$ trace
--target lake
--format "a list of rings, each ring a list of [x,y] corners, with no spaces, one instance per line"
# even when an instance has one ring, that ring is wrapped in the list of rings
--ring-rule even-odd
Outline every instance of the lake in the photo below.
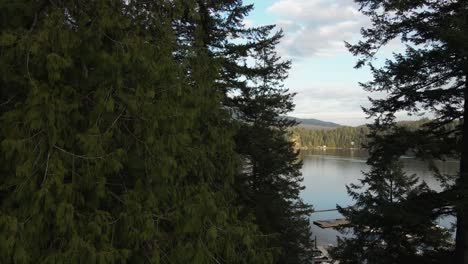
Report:
[[[302,171],[304,179],[303,185],[307,188],[301,192],[302,199],[313,206],[315,210],[323,210],[336,208],[337,204],[341,206],[349,206],[353,204],[352,199],[348,196],[345,186],[351,183],[357,183],[362,176],[362,171],[368,171],[368,167],[366,163],[367,156],[367,152],[362,150],[308,150],[302,152],[303,160],[303,166]],[[439,184],[433,176],[425,163],[410,157],[406,157],[402,159],[405,167],[405,171],[409,174],[415,174],[427,183],[432,188],[439,190],[441,189]],[[336,238],[340,233],[332,229],[325,229],[312,225],[312,229],[313,235],[317,237],[318,243],[320,245],[336,244]],[[456,174],[459,169],[457,161],[448,161],[438,163],[441,172],[451,174]],[[337,211],[316,213],[311,215],[310,221],[332,219],[342,217]],[[450,216],[440,220],[440,224],[446,227],[450,227],[454,219]]]

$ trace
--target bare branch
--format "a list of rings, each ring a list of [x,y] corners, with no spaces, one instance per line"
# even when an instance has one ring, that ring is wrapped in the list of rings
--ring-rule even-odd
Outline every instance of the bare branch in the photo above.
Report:
[[[8,104],[9,103],[17,96],[15,95],[13,96],[6,101],[2,103],[0,103],[0,107],[1,107]]]
[[[42,188],[47,178],[49,164],[50,156],[50,152],[49,150],[47,157],[46,167],[45,170],[43,179],[41,185]]]
[[[112,155],[112,153],[106,154],[107,155],[97,156],[91,156],[79,155],[68,151],[55,145],[53,147],[65,153],[77,158],[81,159],[90,160],[103,159],[111,155]]]

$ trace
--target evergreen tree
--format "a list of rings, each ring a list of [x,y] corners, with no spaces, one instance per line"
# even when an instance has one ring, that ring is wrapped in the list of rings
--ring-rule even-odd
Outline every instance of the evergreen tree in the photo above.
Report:
[[[244,18],[253,7],[252,5],[244,5],[241,0],[207,1],[193,1],[202,14],[200,18],[205,34],[203,44],[221,67],[221,74],[217,80],[219,90],[224,92],[224,104],[231,112],[239,127],[236,137],[236,151],[241,155],[243,169],[237,177],[238,200],[245,216],[254,215],[260,230],[269,237],[271,247],[278,249],[280,253],[275,259],[275,263],[302,263],[310,261],[311,242],[308,215],[311,208],[299,199],[302,178],[299,170],[301,166],[293,149],[293,143],[289,141],[289,130],[296,122],[280,117],[293,110],[292,95],[282,85],[282,81],[286,78],[290,63],[282,61],[277,55],[275,49],[282,36],[281,32],[273,33],[274,26],[264,26],[248,29],[243,23]],[[183,32],[191,29],[185,25]]]
[[[345,238],[338,238],[338,245],[332,249],[332,257],[342,263],[389,263],[447,263],[447,251],[450,247],[449,241],[450,235],[448,231],[437,226],[436,221],[439,215],[433,212],[429,201],[423,204],[419,203],[415,206],[413,202],[414,198],[431,192],[425,183],[418,183],[417,175],[407,175],[403,170],[402,163],[398,160],[399,156],[392,152],[391,142],[383,135],[374,128],[370,143],[368,147],[370,154],[367,164],[371,167],[369,172],[365,173],[359,184],[352,184],[347,187],[349,195],[355,200],[354,206],[346,208],[338,207],[340,212],[351,223],[340,230],[344,233],[350,233],[353,237]],[[391,133],[388,129],[385,133]]]
[[[183,37],[174,26],[188,16],[201,16],[202,10],[192,9],[191,1],[34,1],[0,1],[0,74],[0,143],[0,260],[7,263],[271,263],[271,252],[263,247],[264,238],[250,219],[240,218],[234,204],[233,184],[238,165],[233,142],[234,130],[232,120],[221,104],[224,94],[219,91],[217,83],[219,67],[201,40],[205,32],[200,22],[192,24],[194,30],[184,33],[189,44],[183,45]]]
[[[400,155],[410,148],[421,157],[443,159],[450,155],[460,160],[460,174],[453,189],[432,196],[434,209],[439,206],[451,205],[456,207],[457,228],[456,235],[456,263],[460,264],[468,262],[468,148],[468,125],[466,121],[468,113],[468,86],[467,82],[468,70],[468,2],[464,1],[356,0],[364,14],[371,18],[372,27],[361,30],[364,40],[354,45],[348,45],[351,52],[360,58],[357,68],[369,63],[374,76],[373,81],[362,85],[367,91],[387,92],[386,98],[372,100],[372,106],[366,110],[370,117],[376,118],[376,125],[382,129],[393,126],[396,112],[405,111],[411,114],[431,113],[437,118],[417,131],[407,131],[397,130],[398,134],[390,135],[389,139],[394,139],[392,149],[400,148]],[[372,60],[379,49],[394,39],[400,39],[407,44],[404,54],[395,54],[393,59],[388,61],[380,68],[372,66]],[[446,125],[457,124],[451,128]],[[442,204],[440,200],[449,201]]]
[[[295,125],[295,121],[282,117],[293,109],[292,99],[293,95],[281,85],[289,68],[289,62],[280,62],[275,51],[275,46],[281,37],[280,32],[269,39],[273,27],[264,27],[260,33],[260,40],[257,48],[256,64],[254,69],[259,75],[252,75],[249,84],[242,88],[239,95],[232,97],[231,103],[235,108],[240,122],[240,128],[236,138],[237,142],[237,150],[244,158],[244,171],[238,180],[238,188],[241,200],[247,212],[253,212],[260,228],[264,233],[277,235],[272,239],[271,245],[281,250],[275,263],[310,263],[312,244],[308,215],[311,211],[311,207],[303,203],[299,196],[302,187],[301,164],[294,149],[294,143],[289,141],[290,135],[289,129]]]

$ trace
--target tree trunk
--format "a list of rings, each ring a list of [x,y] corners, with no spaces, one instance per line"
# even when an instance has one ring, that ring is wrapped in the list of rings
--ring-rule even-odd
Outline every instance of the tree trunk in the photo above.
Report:
[[[456,242],[456,250],[455,254],[456,260],[456,264],[468,264],[468,200],[468,131],[468,84],[465,82],[464,101],[464,107],[462,139],[462,146],[460,164],[460,177],[458,183],[458,187],[461,193],[460,203],[457,207],[457,219]],[[468,76],[465,81],[468,82]]]

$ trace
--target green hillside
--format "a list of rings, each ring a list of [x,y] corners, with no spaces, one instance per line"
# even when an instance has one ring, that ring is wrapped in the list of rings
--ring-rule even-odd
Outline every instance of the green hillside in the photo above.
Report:
[[[320,122],[303,123],[306,125],[299,125],[292,130],[292,138],[298,148],[306,149],[317,148],[325,146],[328,148],[360,148],[367,143],[367,135],[370,131],[367,125],[363,125],[355,127],[337,125],[334,127],[329,126],[327,127],[317,125],[320,124],[334,124],[334,123],[317,120]],[[401,126],[405,126],[411,128],[417,128],[428,122],[430,119],[422,119],[415,121],[404,121],[398,122]],[[309,120],[314,120],[316,119],[306,119]],[[309,124],[313,124],[310,127]]]

